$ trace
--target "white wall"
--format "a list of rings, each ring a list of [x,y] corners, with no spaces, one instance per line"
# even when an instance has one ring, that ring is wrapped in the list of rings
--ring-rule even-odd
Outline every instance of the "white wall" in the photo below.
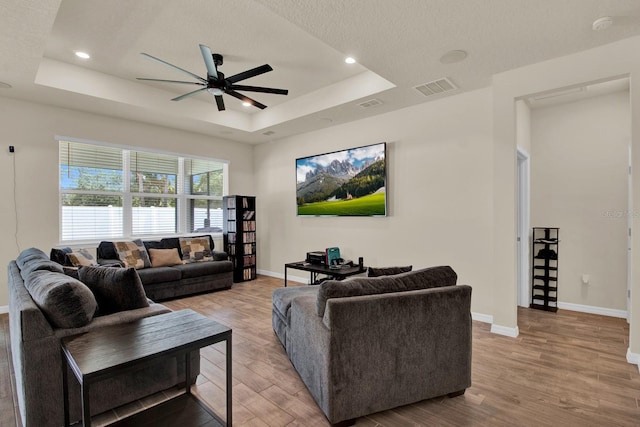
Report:
[[[489,88],[472,92],[322,130],[299,135],[256,147],[255,152],[259,269],[276,274],[283,274],[284,263],[304,259],[306,252],[333,246],[339,246],[343,257],[355,260],[361,255],[370,266],[412,265],[416,268],[437,265],[451,265],[459,276],[459,282],[473,286],[472,311],[490,314],[493,302],[491,282],[491,239],[492,198],[491,129],[491,92]],[[296,217],[295,176],[295,158],[384,141],[388,142],[388,216],[383,218],[344,218]]]
[[[58,165],[58,145],[54,137],[58,135],[117,144],[145,147],[171,152],[230,160],[230,193],[253,194],[253,146],[176,130],[129,121],[8,99],[0,97],[0,182],[2,238],[0,242],[0,262],[3,266],[16,257],[21,249],[37,247],[47,252],[59,242]],[[0,279],[0,307],[9,304],[5,273]],[[15,154],[9,154],[8,145],[15,145]],[[17,243],[14,237],[16,230],[16,218],[14,207],[18,218]],[[14,183],[16,192],[16,205],[14,206]],[[13,161],[15,161],[15,182],[13,171]]]
[[[629,93],[625,91],[560,105],[532,110],[531,177],[531,226],[560,227],[558,303],[570,303],[626,311],[627,269],[627,187],[628,145],[630,141],[630,118]],[[581,274],[590,275],[590,284],[582,284]]]

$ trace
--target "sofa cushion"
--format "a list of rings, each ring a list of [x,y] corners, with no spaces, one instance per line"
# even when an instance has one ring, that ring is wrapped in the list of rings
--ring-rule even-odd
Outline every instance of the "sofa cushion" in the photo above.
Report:
[[[166,249],[160,249],[148,248],[148,251],[151,262],[151,266],[154,267],[171,266],[175,265],[182,264],[182,261],[177,249],[178,248]]]
[[[391,276],[369,277],[358,277],[345,281],[328,280],[322,283],[318,292],[317,305],[317,312],[320,317],[324,316],[327,299],[336,298],[406,291],[456,285],[457,275],[450,266],[437,266]]]
[[[84,249],[78,249],[80,250],[65,254],[70,264],[75,267],[84,266],[94,266],[98,265],[91,253]]]
[[[378,268],[372,267],[368,267],[367,277],[375,277],[393,275],[399,274],[407,272],[412,271],[412,265],[408,266],[402,266],[386,267]]]
[[[211,250],[209,239],[205,237],[184,237],[179,238],[182,255],[182,260],[188,263],[206,261],[213,261],[213,256]]]
[[[81,282],[62,273],[40,270],[33,272],[25,282],[25,286],[36,304],[45,315],[51,324],[58,328],[73,328],[85,326],[93,319],[97,306],[96,299],[90,289]]]
[[[119,259],[124,263],[126,268],[132,267],[138,269],[151,267],[151,263],[146,249],[140,238],[133,241],[129,241],[113,242]]]
[[[149,306],[143,287],[137,272],[134,268],[89,267],[84,266],[79,269],[79,279],[88,286],[94,294],[98,305],[98,314],[101,315],[109,314],[126,310],[132,310]]]
[[[232,264],[229,262],[224,262],[220,261],[216,262],[211,261],[209,262],[201,262],[178,265],[171,267],[181,272],[182,279],[186,279],[190,278],[199,277],[232,271]]]
[[[96,254],[98,259],[105,259],[112,260],[119,259],[118,254],[115,248],[114,242],[110,241],[101,241],[97,247]]]
[[[31,261],[36,260],[50,260],[43,251],[37,248],[32,247],[24,250],[20,253],[16,259],[16,263],[21,270],[23,269],[25,264]]]
[[[64,273],[63,266],[53,261],[46,259],[34,259],[26,263],[25,263],[20,271],[21,276],[23,280],[27,280],[32,273],[36,271],[50,271],[58,273]]]
[[[140,279],[144,285],[159,283],[179,281],[182,277],[182,275],[180,271],[173,267],[155,267],[153,268],[137,270]]]

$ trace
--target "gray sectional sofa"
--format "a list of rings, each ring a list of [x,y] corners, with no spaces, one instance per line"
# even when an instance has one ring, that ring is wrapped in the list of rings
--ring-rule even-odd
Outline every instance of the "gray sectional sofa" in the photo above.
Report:
[[[63,425],[63,411],[62,364],[60,342],[61,338],[143,318],[171,312],[167,307],[146,299],[134,269],[117,269],[98,267],[86,267],[90,270],[107,272],[106,276],[134,279],[128,283],[119,283],[121,292],[128,292],[134,286],[136,293],[130,296],[124,294],[117,296],[120,300],[111,305],[103,304],[105,296],[93,292],[100,291],[98,287],[92,288],[63,273],[63,268],[38,249],[32,248],[24,251],[8,265],[9,317],[12,359],[15,376],[18,403],[23,427],[58,427]],[[142,369],[115,376],[91,386],[90,407],[94,415],[184,383],[184,359],[168,358]],[[73,374],[68,370],[71,421],[80,420],[80,387]],[[195,381],[200,369],[199,351],[191,354],[191,381]],[[114,312],[118,303],[131,308]],[[136,298],[136,305],[131,305]]]
[[[272,320],[274,330],[296,370],[328,420],[334,425],[352,425],[357,417],[443,395],[456,396],[462,394],[471,384],[471,353],[472,325],[470,308],[471,286],[456,285],[457,275],[450,267],[434,267],[390,276],[353,278],[342,281],[326,281],[319,285],[281,288],[274,290]]]
[[[226,253],[211,249],[212,261],[199,262],[170,266],[139,268],[138,272],[148,298],[158,301],[217,290],[232,288],[233,280],[233,266]],[[117,265],[121,263],[115,250],[113,242],[102,241],[97,248],[97,262],[102,265]],[[181,258],[183,257],[178,237],[142,242],[147,250],[154,249],[177,249]],[[214,248],[214,243],[210,236],[206,236],[210,242],[210,248]]]

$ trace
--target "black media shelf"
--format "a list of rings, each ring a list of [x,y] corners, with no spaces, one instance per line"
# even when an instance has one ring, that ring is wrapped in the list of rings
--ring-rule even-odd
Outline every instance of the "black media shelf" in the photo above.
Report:
[[[558,264],[559,228],[549,227],[534,227],[532,235],[533,242],[532,259],[532,301],[529,308],[539,309],[547,311],[556,312],[558,299],[557,295],[558,289],[557,285],[558,279]],[[541,270],[544,274],[539,274]]]

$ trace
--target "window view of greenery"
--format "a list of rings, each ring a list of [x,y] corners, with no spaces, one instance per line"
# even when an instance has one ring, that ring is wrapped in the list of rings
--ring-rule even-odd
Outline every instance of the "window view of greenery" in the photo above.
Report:
[[[194,232],[220,232],[222,228],[222,217],[221,202],[223,194],[225,174],[222,162],[140,151],[133,151],[98,145],[60,141],[61,241],[72,241],[160,234],[165,235]],[[185,171],[182,180],[179,174],[180,169]],[[180,188],[179,182],[184,182],[184,188]]]

